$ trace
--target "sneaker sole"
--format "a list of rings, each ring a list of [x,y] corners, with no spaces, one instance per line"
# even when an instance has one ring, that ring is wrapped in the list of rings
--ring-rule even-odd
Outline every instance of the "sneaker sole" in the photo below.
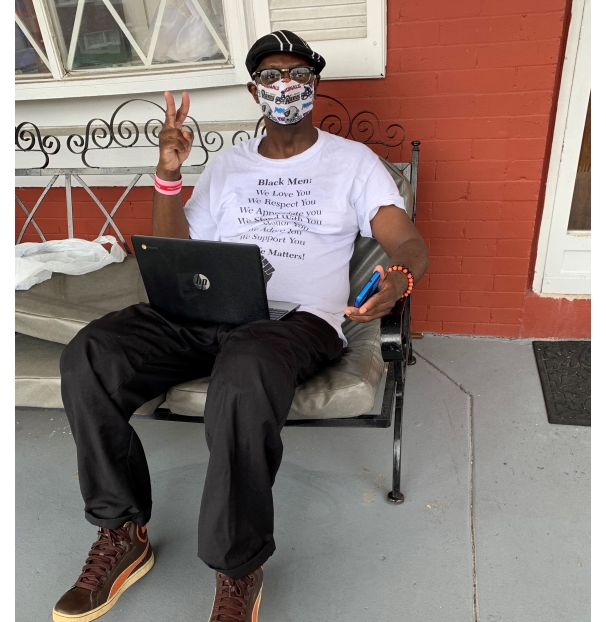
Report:
[[[91,622],[97,619],[109,611],[116,603],[118,599],[125,590],[148,573],[154,565],[155,559],[152,551],[150,559],[131,575],[120,588],[113,597],[98,607],[84,614],[70,615],[58,612],[53,609],[53,622]]]

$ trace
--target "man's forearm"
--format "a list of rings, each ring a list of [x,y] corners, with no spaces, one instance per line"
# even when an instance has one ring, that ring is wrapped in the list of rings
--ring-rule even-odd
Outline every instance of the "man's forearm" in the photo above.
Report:
[[[409,269],[414,279],[415,283],[420,279],[425,272],[429,264],[426,245],[422,239],[413,239],[405,242],[398,246],[394,252],[390,257],[390,265],[400,265]]]
[[[392,310],[394,305],[408,289],[409,285],[408,277],[403,271],[397,270],[385,273],[381,266],[376,267],[381,270],[383,275],[378,292],[359,308],[349,307],[344,308],[345,315],[356,322],[367,322],[385,316]],[[422,277],[429,264],[427,249],[424,241],[418,233],[398,244],[390,254],[389,261],[390,266],[398,265],[409,269],[416,283]],[[386,235],[387,241],[385,245],[389,245],[389,235]],[[393,249],[396,242],[389,249]]]
[[[152,231],[154,236],[177,238],[189,238],[189,226],[184,212],[181,193],[174,195],[164,195],[154,190],[154,195],[152,221]]]

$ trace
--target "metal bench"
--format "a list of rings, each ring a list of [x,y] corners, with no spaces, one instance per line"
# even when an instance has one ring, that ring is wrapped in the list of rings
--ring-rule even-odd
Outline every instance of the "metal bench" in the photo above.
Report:
[[[92,167],[87,159],[93,152],[155,146],[161,121],[153,118],[142,124],[120,119],[120,114],[132,99],[116,108],[109,121],[94,119],[87,124],[84,135],[73,134],[66,139],[66,149],[82,158],[83,168],[50,168],[50,160],[63,146],[56,136],[43,136],[33,123],[22,123],[16,129],[16,151],[38,153],[44,160],[41,167],[15,170],[17,177],[46,176],[51,178],[32,209],[28,210],[17,195],[15,200],[27,217],[16,241],[21,241],[27,228],[32,226],[44,242],[45,236],[35,219],[38,209],[49,190],[62,176],[65,180],[68,237],[75,235],[72,190],[74,180],[89,193],[105,218],[100,234],[112,229],[130,256],[121,264],[113,264],[83,278],[59,274],[27,291],[16,292],[16,404],[18,408],[61,408],[59,358],[64,345],[88,322],[113,310],[147,300],[134,257],[116,221],[120,207],[136,183],[145,175],[153,176],[155,167]],[[393,484],[387,498],[396,505],[405,499],[401,491],[401,444],[406,367],[415,363],[410,338],[410,297],[397,303],[389,315],[376,322],[360,325],[347,320],[344,328],[349,344],[341,360],[298,387],[286,425],[325,427],[364,427],[387,428],[394,424],[393,459]],[[400,146],[404,140],[404,130],[397,124],[390,125],[382,132],[376,115],[367,110],[351,116],[343,104],[333,98],[319,95],[330,108],[318,125],[323,129],[345,137],[389,150]],[[134,416],[173,421],[202,422],[207,379],[199,379],[173,388],[140,408]],[[386,264],[387,258],[375,240],[358,237],[350,265],[351,297],[355,296],[377,263]],[[384,161],[404,197],[409,215],[415,220],[419,141],[412,141],[411,162],[390,164]],[[192,158],[202,156],[202,163],[182,168],[184,174],[201,174],[211,153],[223,147],[225,139],[216,129],[203,133],[195,119],[190,117],[187,124],[194,133],[196,140]],[[133,176],[113,208],[106,208],[82,178],[89,175]],[[253,132],[238,128],[231,136],[232,143],[263,131],[261,118]]]

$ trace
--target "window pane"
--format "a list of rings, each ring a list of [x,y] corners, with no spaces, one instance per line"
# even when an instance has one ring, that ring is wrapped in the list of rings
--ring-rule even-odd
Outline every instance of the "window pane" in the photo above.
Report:
[[[31,0],[16,0],[15,6],[17,19],[15,26],[15,75],[41,74],[49,74],[50,72],[45,61],[40,55],[38,51],[39,49],[44,55],[46,52]]]
[[[224,55],[216,39],[226,44],[222,0],[111,0],[51,0],[54,6],[57,29],[63,38],[64,60],[68,70],[116,67],[127,67],[175,63],[192,63],[211,60],[224,60]],[[212,26],[210,31],[206,24],[202,12]],[[76,32],[77,42],[71,42]],[[211,31],[215,30],[216,38]]]

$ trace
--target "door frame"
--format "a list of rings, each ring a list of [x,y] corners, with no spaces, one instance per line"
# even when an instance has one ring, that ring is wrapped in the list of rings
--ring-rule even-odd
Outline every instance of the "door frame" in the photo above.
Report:
[[[573,0],[570,23],[558,100],[551,153],[546,186],[544,207],[539,235],[533,283],[533,292],[550,296],[581,295],[590,294],[591,271],[571,265],[566,270],[564,263],[565,253],[573,252],[571,264],[574,264],[574,252],[580,257],[591,250],[591,232],[567,231],[579,157],[590,92],[590,36],[591,0]]]

